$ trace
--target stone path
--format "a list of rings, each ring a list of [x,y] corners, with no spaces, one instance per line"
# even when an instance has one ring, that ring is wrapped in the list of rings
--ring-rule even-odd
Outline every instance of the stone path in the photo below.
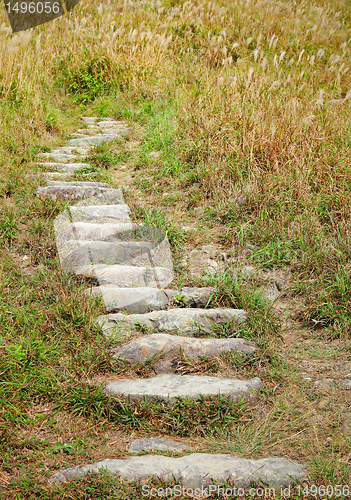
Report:
[[[90,165],[83,162],[91,147],[105,141],[124,141],[131,133],[126,123],[105,118],[83,117],[84,125],[65,146],[41,155],[39,165],[48,169],[43,175],[48,185],[37,190],[37,195],[44,198],[71,200],[77,202],[56,218],[54,225],[58,252],[63,270],[89,280],[92,285],[86,291],[87,296],[101,296],[109,313],[99,317],[97,323],[107,337],[116,336],[124,342],[113,352],[113,356],[132,363],[143,363],[157,355],[157,363],[153,366],[158,375],[145,379],[139,378],[108,381],[105,386],[106,393],[136,400],[143,398],[167,400],[171,405],[178,397],[197,399],[200,395],[211,396],[225,395],[234,401],[254,401],[262,385],[258,377],[247,380],[202,376],[178,375],[174,373],[178,357],[183,355],[191,360],[199,360],[200,356],[212,357],[228,351],[247,353],[254,352],[256,345],[243,339],[215,337],[219,324],[230,323],[234,328],[247,320],[247,312],[229,308],[209,308],[214,289],[184,287],[181,291],[168,288],[174,277],[171,252],[167,237],[163,230],[134,224],[131,220],[129,207],[125,204],[122,191],[107,183],[68,181],[77,172]],[[142,481],[154,476],[167,480],[174,478],[190,487],[204,486],[216,480],[222,482],[234,481],[236,486],[247,487],[260,480],[272,487],[287,486],[306,477],[306,471],[301,465],[283,458],[270,458],[258,460],[249,460],[228,455],[191,454],[178,458],[150,455],[118,460],[107,460],[94,464],[67,469],[52,476],[51,482],[62,482],[106,469],[129,480]],[[131,447],[129,452],[166,449],[186,453],[186,447],[166,440],[151,438]],[[67,176],[67,180],[49,180],[56,175]],[[177,303],[187,307],[172,307]]]

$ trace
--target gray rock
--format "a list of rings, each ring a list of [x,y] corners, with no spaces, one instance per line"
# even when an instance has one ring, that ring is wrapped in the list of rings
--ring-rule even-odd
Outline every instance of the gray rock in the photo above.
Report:
[[[261,380],[257,377],[250,380],[243,380],[202,376],[165,374],[146,379],[141,378],[137,379],[124,379],[111,382],[106,386],[105,391],[112,395],[121,395],[135,401],[142,400],[145,396],[149,401],[156,400],[165,400],[174,403],[178,397],[182,398],[197,399],[201,395],[214,397],[220,394],[229,397],[233,402],[246,401],[251,401],[256,398],[256,394],[262,386]]]
[[[98,287],[93,287],[85,292],[89,295],[94,296],[101,296],[104,302],[107,311],[112,312],[124,312],[142,314],[151,311],[167,309],[168,303],[168,298],[162,289],[160,290],[156,288],[141,287],[135,288],[122,288],[103,286]]]
[[[157,267],[152,268],[143,266],[143,267],[128,265],[115,265],[93,264],[95,265],[83,266],[74,270],[75,274],[82,277],[92,279],[102,285],[111,284],[120,287],[146,287],[161,288],[171,282],[173,278],[173,271],[167,268]]]
[[[88,137],[82,138],[72,139],[67,142],[68,145],[73,146],[77,146],[94,145],[99,144],[106,141],[113,141],[115,140],[124,141],[123,137],[117,134],[113,135],[108,135],[103,134],[99,135],[96,135],[92,137]]]
[[[112,128],[105,128],[100,132],[108,135],[113,135],[111,136],[118,135],[124,137],[129,137],[131,134],[131,130],[125,127],[116,127]]]
[[[123,121],[118,121],[111,119],[110,120],[106,120],[100,121],[97,123],[98,126],[102,128],[115,127],[127,127],[127,123]]]
[[[79,201],[78,203],[74,205],[74,209],[70,211],[71,216],[74,222],[79,221],[79,217],[82,212],[87,207],[94,207],[112,205],[125,205],[125,202],[122,189],[111,188],[105,191],[98,196]]]
[[[71,185],[72,185],[85,188],[85,187],[98,188],[96,187],[110,189],[111,185],[107,183],[97,182],[92,182],[78,181],[72,182],[51,181],[47,183],[49,186],[60,187],[67,187]]]
[[[246,459],[224,454],[204,454],[196,453],[177,458],[158,455],[151,455],[132,457],[125,459],[107,459],[93,464],[66,469],[53,475],[48,482],[53,483],[65,482],[91,474],[97,474],[102,470],[106,470],[121,477],[127,481],[134,481],[138,483],[144,483],[155,476],[163,482],[175,481],[182,484],[187,488],[192,488],[196,497],[209,497],[214,491],[209,492],[209,486],[218,483],[235,484],[236,492],[240,488],[248,488],[255,484],[266,485],[277,490],[277,494],[280,494],[280,488],[288,486],[307,479],[307,472],[305,468],[296,462],[282,458]],[[146,484],[141,488],[144,494],[149,494],[150,486]]]
[[[206,245],[199,249],[197,248],[191,251],[189,255],[189,269],[191,274],[200,276],[205,270],[209,271],[211,273],[217,272],[224,269],[224,263],[219,263],[213,258],[220,252],[212,245]]]
[[[80,221],[110,222],[121,222],[130,221],[130,216],[129,218],[130,211],[129,207],[125,204],[118,204],[116,205],[104,205],[82,206],[73,206],[69,207],[73,220]]]
[[[97,117],[82,117],[82,121],[85,123],[89,124],[93,124],[99,120],[99,118]]]
[[[54,200],[61,199],[66,200],[70,199],[75,200],[95,196],[111,188],[110,184],[94,182],[76,182],[48,181],[48,187],[38,188],[37,192],[37,196],[45,198],[50,198]]]
[[[90,165],[86,163],[64,163],[44,162],[42,163],[37,163],[37,165],[61,172],[74,172],[81,169],[86,168],[90,168]]]
[[[44,172],[44,173],[36,175],[36,177],[42,177],[47,180],[63,180],[71,178],[74,174],[73,172]]]
[[[180,299],[183,304],[188,307],[196,307],[201,308],[207,306],[211,299],[211,298],[215,292],[215,288],[209,287],[204,287],[200,288],[194,287],[183,287],[179,295]]]
[[[351,413],[346,413],[344,416],[342,426],[342,430],[344,434],[346,434],[350,435],[351,433]]]
[[[95,135],[100,131],[99,127],[93,127],[95,128],[83,129],[78,129],[75,134],[79,134],[83,136],[84,137],[93,136]]]
[[[180,354],[193,361],[198,361],[201,356],[213,357],[225,352],[232,351],[243,353],[249,353],[254,352],[255,348],[254,344],[244,339],[237,338],[233,339],[218,339],[194,338],[158,333],[159,334],[146,335],[133,340],[116,349],[113,356],[116,358],[122,358],[132,362],[144,363],[153,356],[163,353],[163,355],[153,363],[153,367],[157,373],[169,373],[175,371]]]
[[[351,380],[342,380],[341,383],[342,387],[346,389],[351,389]]]
[[[68,240],[72,239],[75,240],[103,240],[107,238],[116,238],[116,240],[123,237],[123,234],[128,234],[138,227],[134,224],[129,222],[123,223],[106,223],[102,224],[83,222],[75,222],[68,225],[62,235],[63,239]]]
[[[43,158],[48,158],[55,162],[61,163],[62,162],[72,162],[77,159],[82,157],[80,155],[68,154],[61,153],[57,154],[53,153],[41,153],[39,156]]]
[[[157,159],[161,157],[162,156],[164,152],[162,151],[154,151],[156,152],[151,152],[149,153],[149,157],[153,159]]]
[[[145,265],[151,265],[149,255],[151,248],[151,243],[147,242],[113,242],[93,241],[88,242],[84,245],[79,245],[66,258],[63,266],[65,270],[73,272],[81,267],[93,264],[117,265],[138,265],[138,263]]]
[[[129,448],[129,452],[137,453],[143,451],[152,451],[156,450],[159,451],[182,452],[186,451],[189,448],[186,445],[170,440],[164,438],[154,437],[152,438],[144,438],[135,440],[130,444]]]
[[[113,334],[113,329],[126,333],[134,331],[137,325],[141,325],[146,331],[169,332],[178,332],[183,335],[187,336],[191,336],[201,330],[207,333],[214,333],[216,325],[226,323],[233,321],[238,325],[243,323],[247,318],[247,312],[240,310],[227,308],[205,309],[193,308],[195,309],[183,309],[173,309],[166,311],[156,311],[145,314],[135,314],[127,316],[123,314],[119,313],[99,317],[98,322],[106,335]]]
[[[52,153],[57,154],[74,154],[85,155],[89,154],[90,148],[88,147],[73,147],[65,146],[63,147],[58,147],[51,151]]]
[[[321,392],[327,392],[331,390],[335,387],[335,383],[334,379],[324,379],[316,381],[314,383],[315,388]]]
[[[205,245],[201,247],[201,251],[211,259],[212,259],[216,258],[219,253],[219,251],[215,246],[211,245]]]

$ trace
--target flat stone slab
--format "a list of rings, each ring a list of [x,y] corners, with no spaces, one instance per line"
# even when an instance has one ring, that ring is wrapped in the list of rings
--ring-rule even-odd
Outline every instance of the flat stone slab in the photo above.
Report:
[[[49,158],[53,160],[53,162],[59,162],[57,163],[73,161],[81,157],[80,155],[59,153],[58,154],[52,153],[40,153],[39,157],[45,158]]]
[[[96,117],[83,117],[81,118],[84,123],[89,124],[93,124],[99,120],[101,120],[100,118]]]
[[[131,221],[129,216],[130,212],[128,205],[122,203],[115,205],[104,205],[82,206],[73,206],[69,207],[73,220],[100,222],[120,222]]]
[[[124,333],[130,333],[136,330],[136,325],[141,326],[147,331],[151,332],[155,331],[160,332],[178,332],[183,335],[187,336],[191,336],[202,330],[208,333],[213,333],[217,324],[229,323],[233,321],[236,325],[240,325],[247,319],[248,315],[244,310],[233,309],[229,308],[201,309],[200,308],[188,309],[183,308],[181,309],[172,309],[165,311],[155,311],[145,314],[139,314],[125,315],[121,313],[112,314],[104,316],[100,316],[97,320],[106,335],[112,335],[114,329]]]
[[[129,447],[129,452],[135,453],[145,451],[159,451],[182,452],[186,451],[189,447],[185,445],[168,439],[157,437],[151,438],[143,438],[132,441]]]
[[[123,239],[123,234],[130,235],[128,234],[136,229],[136,224],[130,222],[120,223],[103,223],[105,224],[82,222],[75,222],[70,224],[66,227],[62,237],[66,237],[67,240],[71,239],[82,240],[103,240],[107,238],[116,238],[116,240]]]
[[[92,145],[99,144],[106,141],[111,141],[115,140],[124,141],[123,137],[117,134],[113,135],[101,134],[102,135],[97,135],[90,137],[81,138],[73,139],[70,140],[66,143],[70,146],[79,146]]]
[[[85,129],[78,129],[74,136],[77,137],[79,133],[83,138],[95,136],[99,137],[101,134],[106,135],[114,136],[116,135],[124,137],[128,137],[131,133],[130,129],[120,126],[113,126],[109,125],[103,128],[97,127]]]
[[[58,154],[74,154],[85,155],[89,154],[90,148],[88,147],[76,147],[64,146],[62,147],[58,147],[52,150],[51,153]]]
[[[130,313],[139,313],[141,314],[157,310],[165,310],[168,306],[168,298],[164,291],[156,288],[145,287],[129,288],[121,288],[109,286],[101,286],[97,287],[93,287],[86,292],[88,296],[98,296],[102,298],[104,302],[107,311],[112,312],[116,312],[118,311]]]
[[[76,248],[65,258],[64,268],[73,272],[84,266],[88,266],[92,264],[119,265],[138,265],[138,263],[146,265],[150,265],[149,253],[152,247],[151,243],[147,242],[114,242],[92,241],[82,245],[78,244]]]
[[[165,290],[165,293],[170,297],[168,298],[173,298],[173,301],[178,304],[178,302],[183,305],[187,307],[197,307],[199,308],[206,307],[215,293],[216,292],[215,288],[211,287],[182,287],[181,291],[171,290]]]
[[[153,363],[153,367],[157,373],[170,373],[175,371],[180,354],[193,361],[198,361],[200,356],[213,357],[225,352],[232,351],[243,353],[251,353],[255,351],[255,344],[244,339],[236,338],[232,339],[194,338],[159,333],[159,334],[146,335],[133,340],[114,350],[113,357],[125,359],[131,362],[145,363],[149,359],[155,355],[164,353],[161,358]]]
[[[157,477],[163,482],[177,481],[186,487],[194,489],[195,496],[204,497],[210,496],[217,491],[216,483],[234,484],[238,493],[238,488],[249,489],[253,484],[260,485],[265,485],[276,490],[276,495],[280,496],[280,488],[288,486],[307,479],[307,470],[296,462],[282,458],[246,459],[224,454],[205,454],[195,453],[178,458],[156,455],[151,455],[132,457],[125,459],[107,459],[93,464],[66,469],[53,475],[49,481],[51,483],[67,482],[71,480],[91,474],[98,474],[102,469],[117,475],[128,481],[134,481],[138,483],[146,483],[149,478]],[[149,495],[151,486],[146,484],[141,488],[145,495]],[[210,484],[213,489],[209,492]]]
[[[110,185],[105,183],[83,182],[78,182],[48,181],[48,186],[46,187],[38,188],[37,192],[37,196],[45,198],[50,198],[54,200],[61,199],[66,200],[70,199],[75,200],[95,196],[112,188]]]
[[[86,168],[91,168],[90,164],[84,163],[69,163],[47,162],[43,162],[41,163],[37,163],[38,166],[42,166],[59,172],[74,172],[81,169]]]
[[[97,125],[102,128],[119,127],[126,127],[128,126],[126,122],[122,121],[117,121],[112,119],[110,120],[106,120],[97,122]]]
[[[95,265],[83,266],[74,270],[75,275],[85,278],[89,278],[93,279],[102,285],[109,284],[115,285],[121,287],[145,287],[149,286],[155,288],[165,286],[171,282],[173,278],[173,271],[167,268],[161,267],[142,267],[130,265],[115,265],[93,264]]]
[[[341,386],[346,389],[351,389],[351,380],[349,380],[345,379],[347,380],[342,380],[341,382]]]
[[[164,374],[146,379],[124,379],[111,382],[106,386],[105,391],[112,395],[118,395],[127,397],[134,401],[138,401],[147,397],[148,401],[155,400],[165,400],[171,403],[175,402],[177,398],[182,398],[197,399],[201,395],[214,397],[220,395],[229,397],[233,402],[246,401],[252,401],[256,398],[256,394],[260,389],[262,385],[261,380],[257,377],[250,380],[243,380],[205,376]]]

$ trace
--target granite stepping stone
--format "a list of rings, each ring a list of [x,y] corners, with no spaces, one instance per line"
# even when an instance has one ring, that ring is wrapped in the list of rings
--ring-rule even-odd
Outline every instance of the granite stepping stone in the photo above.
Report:
[[[160,455],[151,455],[130,457],[126,459],[106,459],[97,463],[69,468],[55,474],[50,478],[49,483],[67,482],[91,474],[98,474],[102,469],[129,481],[134,481],[138,483],[146,483],[148,479],[156,477],[165,482],[175,481],[187,487],[187,494],[192,488],[191,497],[202,497],[206,498],[215,494],[220,486],[213,483],[231,485],[232,496],[245,496],[244,488],[249,492],[253,485],[263,485],[275,489],[273,497],[280,496],[281,489],[305,480],[308,476],[307,471],[303,466],[294,461],[283,458],[246,459],[226,454],[210,454],[196,453],[177,458]],[[142,496],[150,496],[151,485],[145,484],[141,487]]]
[[[154,288],[159,287],[166,286],[173,280],[173,270],[163,267],[152,267],[129,265],[115,265],[93,264],[94,265],[83,266],[73,271],[79,277],[92,279],[102,285],[109,284],[115,285],[121,287],[144,287],[149,286]]]
[[[117,134],[113,135],[102,134],[100,135],[96,135],[91,137],[72,139],[67,142],[68,145],[73,146],[95,145],[107,141],[113,141],[115,140],[124,141],[123,137]]]
[[[54,200],[61,199],[66,200],[70,199],[77,200],[87,197],[95,196],[111,188],[110,184],[94,182],[78,182],[48,181],[48,186],[46,187],[38,188],[37,195],[44,198],[50,198]]]
[[[151,289],[147,287],[143,288],[119,288],[115,286],[101,286],[89,288],[86,292],[88,296],[97,296],[102,297],[107,311],[112,312],[122,312],[143,314],[148,312],[167,309],[169,304],[170,298],[180,297],[183,305],[191,307],[205,307],[216,289],[210,287],[198,288],[192,288],[190,293],[184,288],[180,291],[167,289],[161,290]]]
[[[81,246],[77,240],[77,247],[66,257],[64,265],[64,269],[72,272],[84,266],[88,266],[92,264],[107,264],[112,265],[116,264],[121,265],[142,262],[146,265],[151,265],[149,255],[152,246],[150,242],[111,242],[95,241],[87,242]]]
[[[188,446],[168,439],[157,437],[151,438],[145,438],[137,439],[131,442],[129,446],[129,452],[134,453],[145,451],[163,451],[176,452],[180,453],[186,451],[188,448]]]
[[[62,147],[58,147],[52,150],[51,153],[60,154],[74,154],[85,155],[89,154],[90,148],[88,147],[76,147],[64,146]]]
[[[153,356],[163,353],[162,357],[153,364],[156,373],[171,373],[175,371],[180,354],[193,361],[198,361],[201,356],[214,357],[226,352],[233,351],[247,354],[255,351],[255,344],[244,339],[239,338],[227,339],[223,338],[219,339],[209,338],[194,338],[158,333],[160,334],[145,335],[133,340],[114,350],[113,358],[121,358],[133,362],[144,363]]]
[[[48,158],[52,160],[54,162],[60,163],[67,162],[72,162],[77,159],[82,157],[81,156],[81,155],[70,154],[58,153],[59,154],[51,153],[41,153],[39,156],[42,158]]]
[[[122,121],[117,121],[112,119],[110,120],[101,121],[97,122],[97,124],[98,126],[103,128],[120,127],[126,127],[128,126],[126,122]]]
[[[38,166],[40,166],[48,168],[51,170],[55,170],[61,172],[74,172],[81,169],[86,168],[91,168],[91,165],[90,165],[86,163],[68,163],[48,162],[44,162],[42,163],[37,163]]]
[[[116,205],[108,205],[78,206],[73,206],[69,207],[73,220],[85,221],[104,222],[118,222],[131,221],[129,216],[130,212],[128,205],[120,203]]]
[[[68,224],[61,234],[61,239],[66,240],[98,240],[100,241],[109,238],[115,238],[116,241],[123,240],[123,235],[127,239],[132,237],[134,231],[137,227],[136,224],[130,222],[120,223],[103,223],[105,224],[82,222],[73,222],[75,223]]]
[[[201,308],[206,307],[209,303],[212,297],[216,292],[215,288],[211,287],[182,287],[181,291],[173,290],[165,290],[165,292],[177,305],[179,304],[188,307],[196,307]]]
[[[87,296],[98,296],[102,298],[108,312],[115,312],[119,311],[129,313],[137,313],[141,314],[153,311],[167,309],[169,301],[168,297],[164,291],[156,288],[145,287],[119,288],[115,286],[101,286],[89,288],[86,292]]]
[[[84,123],[89,124],[93,124],[99,120],[101,120],[101,118],[95,117],[83,117],[81,118]]]
[[[181,309],[172,309],[165,311],[155,311],[145,314],[137,314],[127,315],[120,313],[105,315],[98,317],[97,322],[101,327],[105,335],[109,336],[113,334],[115,330],[128,334],[141,327],[145,330],[151,332],[155,331],[162,333],[172,332],[174,333],[178,332],[182,335],[187,336],[192,336],[200,331],[208,333],[214,333],[218,324],[232,322],[238,325],[243,324],[249,315],[243,310],[227,308],[203,309],[197,308],[191,309],[183,308]]]
[[[256,398],[256,394],[260,389],[262,385],[261,380],[257,377],[250,380],[242,380],[230,378],[221,378],[206,376],[164,374],[145,379],[144,378],[134,379],[124,379],[113,381],[106,385],[105,392],[112,395],[124,396],[133,401],[138,401],[147,397],[148,401],[159,400],[165,400],[172,404],[175,403],[177,398],[197,399],[201,396],[215,397],[219,395],[225,396],[234,402],[245,401],[252,401]]]

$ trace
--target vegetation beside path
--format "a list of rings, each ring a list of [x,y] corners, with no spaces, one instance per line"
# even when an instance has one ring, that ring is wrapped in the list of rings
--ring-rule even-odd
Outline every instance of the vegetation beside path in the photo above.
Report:
[[[351,374],[350,331],[350,154],[351,126],[350,13],[347,1],[264,1],[204,2],[149,1],[99,4],[82,0],[74,11],[54,22],[13,36],[4,23],[0,30],[0,263],[1,274],[0,329],[0,499],[61,498],[141,498],[140,488],[103,475],[56,490],[45,483],[52,472],[73,465],[126,456],[126,439],[163,433],[188,442],[200,451],[233,453],[243,457],[285,456],[309,465],[312,484],[350,484],[350,390],[337,385]],[[98,145],[88,159],[95,173],[86,168],[76,178],[129,184],[124,194],[136,220],[164,226],[168,231],[176,266],[176,284],[217,286],[216,305],[243,307],[251,314],[247,327],[235,333],[258,342],[259,348],[256,356],[238,357],[225,356],[184,367],[192,373],[224,374],[229,370],[241,376],[261,376],[265,386],[256,405],[232,407],[226,400],[192,403],[181,401],[175,409],[163,404],[133,404],[106,396],[96,384],[102,376],[123,376],[128,371],[150,377],[153,365],[126,367],[112,362],[109,343],[94,326],[94,317],[104,312],[101,303],[88,301],[83,293],[88,284],[61,271],[55,245],[53,219],[65,208],[64,203],[43,201],[34,196],[41,179],[25,177],[38,172],[34,155],[61,145],[78,128],[82,114],[127,120],[134,132],[124,146]],[[184,260],[192,248],[213,243],[226,255],[226,273],[193,276]],[[282,281],[282,292],[273,304],[262,291],[273,275]],[[336,379],[336,388],[316,389],[314,381]],[[244,265],[256,268],[256,274],[242,272]],[[226,329],[218,335],[234,334]]]

